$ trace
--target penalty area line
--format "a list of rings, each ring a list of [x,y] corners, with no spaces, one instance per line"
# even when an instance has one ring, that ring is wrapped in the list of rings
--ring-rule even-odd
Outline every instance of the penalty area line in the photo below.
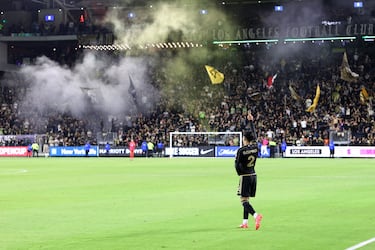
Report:
[[[353,246],[346,249],[347,250],[355,250],[360,248],[364,246],[372,243],[375,242],[375,236],[374,238],[361,242]]]

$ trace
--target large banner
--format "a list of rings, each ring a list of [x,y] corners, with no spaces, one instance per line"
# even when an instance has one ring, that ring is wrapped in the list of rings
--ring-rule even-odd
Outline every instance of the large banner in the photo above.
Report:
[[[166,150],[166,155],[170,155],[173,154],[173,157],[215,157],[215,147],[213,146],[199,146],[195,147],[173,147],[172,149],[167,147]]]
[[[285,153],[284,157],[289,157],[296,158],[301,157],[312,158],[319,157],[326,158],[330,157],[330,151],[328,146],[288,146]],[[366,147],[362,146],[336,146],[335,149],[334,157],[341,158],[375,158],[375,146]]]
[[[216,149],[216,157],[236,157],[237,150],[239,149],[239,146],[217,146]]]
[[[288,146],[286,149],[284,157],[308,157],[312,158],[317,157],[329,157],[330,153],[329,148],[328,146]]]
[[[164,156],[169,156],[171,152],[174,157],[235,157],[239,146],[203,146],[201,147],[175,147],[171,149],[167,147]],[[330,157],[329,146],[288,146],[283,157],[294,158],[326,158]],[[336,146],[334,157],[337,158],[375,158],[375,146]],[[86,154],[83,146],[71,147],[50,147],[49,156],[54,157],[84,157]],[[90,157],[104,156],[119,157],[129,157],[129,149],[125,147],[112,147],[108,154],[104,148],[96,146],[92,146],[89,152]],[[27,146],[0,146],[0,157],[27,157]],[[141,148],[135,148],[135,157],[143,157]],[[259,157],[265,157],[263,154]]]
[[[104,147],[100,147],[99,150],[99,156],[102,157],[129,157],[130,155],[130,151],[127,147],[123,146],[112,146],[108,153]],[[138,147],[134,150],[134,156],[137,157],[141,157],[146,155],[142,154],[142,149]]]
[[[314,25],[299,25],[298,23],[281,26],[269,26],[247,27],[241,27],[230,29],[213,29],[211,35],[207,38],[215,41],[226,40],[235,40],[266,39],[293,38],[323,37],[340,37],[347,36],[351,37],[360,36],[370,36],[375,35],[374,24],[372,23],[360,23],[346,24],[339,22],[325,22],[325,23]]]
[[[54,147],[50,147],[49,156],[54,157],[81,157],[86,155],[85,149],[84,146],[78,146],[62,147],[58,147],[52,146]],[[99,156],[99,147],[97,146],[91,146],[88,156],[92,157],[93,156]]]
[[[354,146],[341,146],[335,148],[335,157],[346,157],[365,158],[375,158],[375,146],[368,147]]]
[[[27,155],[27,147],[25,146],[1,146],[0,149],[0,157],[26,157]]]

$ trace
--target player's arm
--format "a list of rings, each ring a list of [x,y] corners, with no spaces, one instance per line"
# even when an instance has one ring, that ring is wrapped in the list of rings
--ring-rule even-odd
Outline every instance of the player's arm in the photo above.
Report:
[[[250,131],[255,139],[259,138],[257,136],[257,134],[255,128],[254,121],[253,123],[254,119],[253,115],[252,115],[250,110],[249,110],[247,115],[248,125],[246,126],[249,133]]]
[[[242,164],[240,160],[240,154],[241,156],[240,150],[241,149],[239,149],[236,156],[235,163],[235,168],[238,175],[240,175],[241,174]]]

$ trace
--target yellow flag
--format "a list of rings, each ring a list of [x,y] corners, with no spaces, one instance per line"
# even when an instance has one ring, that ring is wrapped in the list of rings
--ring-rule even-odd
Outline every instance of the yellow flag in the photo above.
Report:
[[[316,108],[320,97],[320,87],[321,86],[317,85],[315,99],[314,97],[313,103],[306,111],[311,113],[311,112],[315,111]]]
[[[332,100],[335,104],[340,98],[340,95],[338,91],[337,93],[336,91],[332,93]]]
[[[224,80],[224,74],[220,72],[216,69],[213,67],[206,65],[205,66],[207,72],[212,84],[221,84]]]
[[[361,90],[360,95],[360,99],[363,104],[367,103],[367,102],[369,99],[369,95],[365,87],[362,87]]]

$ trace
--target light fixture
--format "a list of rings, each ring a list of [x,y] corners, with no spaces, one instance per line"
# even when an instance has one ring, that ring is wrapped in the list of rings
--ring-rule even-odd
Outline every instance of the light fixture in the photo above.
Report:
[[[354,8],[362,8],[363,6],[363,2],[361,1],[355,1],[353,5],[354,5]]]
[[[277,12],[282,12],[283,10],[283,6],[281,5],[278,5],[274,6],[274,11]]]

